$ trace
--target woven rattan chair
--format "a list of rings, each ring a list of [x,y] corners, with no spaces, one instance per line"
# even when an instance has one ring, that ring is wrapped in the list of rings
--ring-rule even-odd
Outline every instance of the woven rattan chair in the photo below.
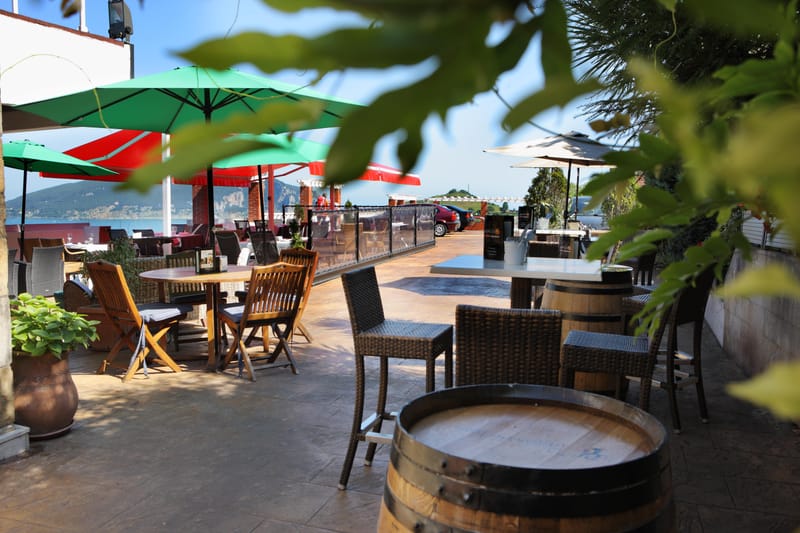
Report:
[[[649,337],[573,330],[569,332],[563,344],[560,386],[574,388],[575,371],[590,372],[600,372],[618,375],[616,394],[617,399],[624,400],[622,383],[626,376],[632,376],[640,379],[639,407],[644,410],[649,410],[651,381],[659,349],[668,318],[674,312],[675,306],[666,306],[660,310],[661,316],[658,327]]]
[[[242,249],[239,239],[235,231],[216,230],[215,233],[215,239],[221,255],[225,255],[229,265],[236,265],[238,264]]]
[[[232,331],[234,338],[221,366],[224,370],[231,362],[234,355],[238,354],[237,362],[240,378],[245,367],[251,380],[255,381],[254,370],[289,366],[294,374],[298,374],[288,337],[294,326],[305,286],[306,270],[304,266],[281,263],[254,267],[248,285],[248,293],[244,303],[232,304],[223,308],[219,314],[221,321]],[[256,355],[248,350],[245,334],[246,329],[258,329],[269,326],[277,339],[277,345],[271,353],[266,349]],[[281,352],[285,353],[287,362],[275,362]],[[256,366],[252,365],[262,361],[266,363]]]
[[[129,364],[119,367],[127,370],[122,379],[128,382],[141,366],[147,371],[147,357],[151,355],[155,361],[165,365],[174,372],[181,372],[181,369],[159,343],[171,328],[191,310],[191,306],[174,305],[165,303],[156,303],[137,306],[134,302],[120,266],[102,261],[87,264],[90,277],[93,283],[93,293],[111,324],[118,335],[118,339],[98,369],[97,374],[104,374],[109,366],[114,366],[114,358],[124,346],[129,348],[132,354]]]
[[[36,247],[32,249],[31,263],[19,263],[20,270],[18,275],[22,277],[25,292],[35,295],[42,295],[48,297],[53,297],[55,293],[61,291],[65,281],[63,251],[63,246],[54,246],[50,247]],[[21,285],[20,291],[24,290]]]
[[[19,268],[19,264],[15,261],[18,249],[8,249],[8,253],[7,257],[8,263],[8,281],[7,289],[9,297],[16,297],[19,291],[19,280],[18,276]]]
[[[426,392],[432,392],[435,387],[435,361],[439,354],[445,353],[445,388],[452,385],[453,325],[394,320],[385,319],[379,287],[374,267],[370,266],[342,274],[342,281],[349,312],[354,343],[356,368],[355,372],[356,384],[354,414],[348,449],[339,482],[339,489],[344,490],[347,484],[359,441],[369,442],[364,464],[370,465],[378,442],[387,443],[391,441],[391,435],[380,433],[383,420],[394,420],[394,414],[386,412],[388,381],[388,358],[411,359],[421,359],[426,361]],[[380,379],[377,405],[374,413],[362,422],[365,390],[365,360],[367,356],[380,357]]]
[[[274,233],[268,229],[264,231],[255,231],[251,232],[250,241],[257,264],[262,265],[272,264],[279,261],[279,256],[276,239]]]
[[[456,355],[455,382],[457,386],[479,384],[504,383],[519,383],[558,386],[561,343],[561,312],[554,310],[535,310],[490,308],[467,305],[457,305],[455,315]]]
[[[667,350],[661,353],[655,367],[652,384],[667,391],[673,430],[678,434],[681,430],[681,425],[677,402],[677,392],[683,388],[694,385],[696,390],[701,421],[708,422],[708,413],[704,390],[702,371],[702,332],[707,302],[715,277],[714,264],[699,275],[692,285],[681,290],[674,303],[675,311],[669,323]],[[649,293],[623,298],[623,310],[627,316],[633,316],[642,310],[651,297]],[[692,353],[678,350],[678,328],[683,325],[692,325]]]

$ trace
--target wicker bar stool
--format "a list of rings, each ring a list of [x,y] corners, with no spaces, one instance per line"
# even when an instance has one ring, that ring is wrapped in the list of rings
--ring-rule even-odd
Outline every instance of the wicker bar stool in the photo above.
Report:
[[[557,386],[560,362],[562,313],[556,310],[491,308],[461,304],[456,307],[456,386],[480,384],[507,383],[535,384]]]
[[[435,361],[439,354],[445,353],[445,387],[452,387],[453,325],[393,320],[385,319],[377,278],[373,266],[342,274],[342,281],[349,312],[354,342],[356,370],[356,389],[353,421],[348,448],[338,487],[342,491],[346,487],[359,441],[369,442],[364,464],[370,466],[378,443],[390,443],[392,435],[380,433],[383,420],[394,420],[395,414],[386,412],[386,405],[388,386],[388,358],[421,359],[426,360],[426,392],[432,392],[435,387]],[[376,410],[362,422],[365,396],[365,373],[364,360],[366,356],[380,357],[380,379]]]
[[[652,377],[659,349],[667,323],[667,317],[674,313],[675,305],[670,305],[661,309],[662,316],[657,329],[650,337],[621,335],[617,334],[574,330],[570,331],[563,344],[560,385],[564,387],[574,388],[575,371],[590,372],[601,372],[619,375],[615,393],[617,399],[623,400],[623,380],[629,375],[640,379],[639,407],[645,411],[649,410],[649,403]]]
[[[711,288],[715,278],[714,264],[699,274],[692,285],[681,290],[674,303],[675,311],[670,318],[668,339],[666,351],[660,354],[654,371],[653,384],[667,391],[669,398],[669,407],[674,432],[680,433],[681,425],[677,402],[677,391],[688,386],[695,385],[701,422],[708,422],[708,413],[704,390],[701,359],[702,333],[706,307]],[[646,293],[623,299],[623,311],[629,319],[642,310],[649,300],[651,294]],[[692,325],[692,353],[678,350],[678,326]]]

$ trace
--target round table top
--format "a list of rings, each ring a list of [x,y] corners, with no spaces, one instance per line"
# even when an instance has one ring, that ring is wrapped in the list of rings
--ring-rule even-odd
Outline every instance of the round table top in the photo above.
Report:
[[[227,272],[203,273],[197,274],[194,267],[175,267],[152,270],[140,273],[140,277],[145,280],[160,282],[187,283],[220,283],[246,281],[250,280],[252,267],[248,266],[229,265]]]

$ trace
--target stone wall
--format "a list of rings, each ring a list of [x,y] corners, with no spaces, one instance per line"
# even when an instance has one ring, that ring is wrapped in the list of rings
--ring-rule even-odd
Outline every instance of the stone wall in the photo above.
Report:
[[[766,369],[772,362],[782,360],[800,360],[800,301],[794,299],[770,297],[735,298],[722,301],[712,296],[706,311],[706,319],[723,348],[748,375],[755,375]],[[786,264],[794,273],[796,277],[800,277],[800,262],[796,256],[768,250],[754,249],[751,263],[746,262],[737,250],[725,279],[729,281],[748,268],[759,267],[772,262],[780,262]]]

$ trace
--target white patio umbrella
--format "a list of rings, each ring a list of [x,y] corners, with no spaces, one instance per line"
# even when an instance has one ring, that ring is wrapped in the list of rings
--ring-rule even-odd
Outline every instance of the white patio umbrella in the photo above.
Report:
[[[572,167],[593,166],[612,166],[601,158],[612,149],[611,148],[591,139],[587,135],[572,131],[565,134],[560,134],[499,147],[486,149],[485,151],[505,155],[532,158],[528,160],[511,166],[518,168],[567,168],[567,192],[570,184]],[[565,207],[564,228],[566,228],[567,216],[569,209],[569,195],[568,193]],[[576,209],[578,204],[576,196]]]

